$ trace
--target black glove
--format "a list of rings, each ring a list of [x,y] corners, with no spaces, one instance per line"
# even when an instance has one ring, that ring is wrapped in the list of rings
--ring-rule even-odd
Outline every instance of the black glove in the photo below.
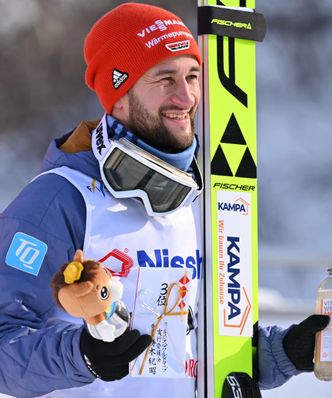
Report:
[[[303,371],[313,371],[314,364],[313,363],[315,340],[315,336],[316,332],[323,330],[328,324],[330,320],[330,317],[326,315],[316,315],[318,314],[310,316],[299,324],[297,325],[293,325],[283,339],[283,347],[288,357],[297,369]]]
[[[109,381],[118,380],[126,376],[129,372],[129,363],[137,357],[151,344],[152,340],[150,335],[140,335],[139,330],[131,330],[127,329],[124,333],[112,342],[106,342],[93,338],[84,328],[80,338],[80,350],[84,360],[89,370],[97,377],[105,381]]]

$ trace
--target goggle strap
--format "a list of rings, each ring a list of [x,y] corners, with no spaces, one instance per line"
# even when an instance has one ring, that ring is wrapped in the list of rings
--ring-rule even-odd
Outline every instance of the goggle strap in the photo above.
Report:
[[[105,156],[107,154],[109,149],[112,145],[109,139],[108,134],[106,117],[106,113],[105,113],[102,118],[96,129],[92,131],[92,148],[94,155],[98,161],[101,161]]]

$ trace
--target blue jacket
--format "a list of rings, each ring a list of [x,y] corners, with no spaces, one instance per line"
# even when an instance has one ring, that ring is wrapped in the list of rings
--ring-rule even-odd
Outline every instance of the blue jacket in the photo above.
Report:
[[[42,395],[54,390],[79,387],[92,382],[94,378],[82,360],[79,348],[79,342],[82,326],[61,319],[57,316],[58,310],[51,295],[50,281],[60,265],[72,259],[76,249],[83,247],[85,224],[85,203],[79,192],[66,179],[54,174],[45,174],[29,183],[0,216],[0,392],[18,397],[30,397]],[[260,383],[262,388],[271,388],[281,385],[292,376],[299,373],[288,359],[282,347],[282,340],[286,331],[275,326],[259,330],[259,357]],[[49,146],[42,165],[42,171],[65,165],[79,170],[99,181],[100,177],[98,164],[91,150],[86,150],[75,153],[65,153],[59,149],[71,133],[55,140]]]

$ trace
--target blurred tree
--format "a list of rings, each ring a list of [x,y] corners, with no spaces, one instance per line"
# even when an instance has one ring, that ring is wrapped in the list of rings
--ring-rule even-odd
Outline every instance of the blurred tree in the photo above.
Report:
[[[18,131],[22,129],[40,144],[34,146],[40,156],[50,138],[64,129],[69,129],[81,119],[98,117],[102,111],[93,93],[85,86],[84,79],[85,65],[83,55],[83,45],[85,36],[94,22],[108,10],[123,2],[119,1],[85,0],[16,0],[10,1],[0,0],[0,71],[0,84],[1,134],[8,134],[8,131]],[[187,0],[180,2],[154,1],[149,3],[167,7],[184,19],[188,25],[195,28],[195,9],[193,0]]]

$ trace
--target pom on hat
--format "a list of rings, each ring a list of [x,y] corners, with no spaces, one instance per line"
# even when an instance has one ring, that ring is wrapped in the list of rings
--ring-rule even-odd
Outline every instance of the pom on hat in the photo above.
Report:
[[[85,39],[84,52],[87,67],[85,76],[88,87],[95,91],[106,113],[111,114],[114,103],[126,93],[147,70],[167,58],[182,55],[192,55],[201,63],[200,53],[196,42],[192,34],[179,17],[168,11],[158,7],[145,4],[133,3],[124,3],[105,14],[93,26]]]

